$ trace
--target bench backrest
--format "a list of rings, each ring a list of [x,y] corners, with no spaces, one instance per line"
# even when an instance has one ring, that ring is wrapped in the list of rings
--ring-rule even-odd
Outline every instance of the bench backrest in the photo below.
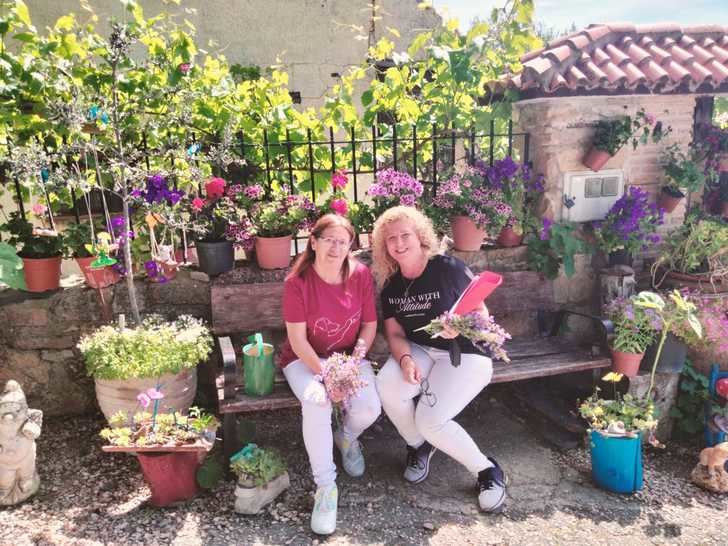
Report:
[[[211,287],[212,326],[215,334],[222,335],[271,329],[284,329],[281,306],[283,291],[283,282],[238,283],[221,282],[214,280]],[[504,282],[488,299],[486,303],[490,311],[496,318],[511,316],[517,314],[530,314],[540,310],[555,310],[553,282],[546,280],[540,273],[529,271],[503,272]]]

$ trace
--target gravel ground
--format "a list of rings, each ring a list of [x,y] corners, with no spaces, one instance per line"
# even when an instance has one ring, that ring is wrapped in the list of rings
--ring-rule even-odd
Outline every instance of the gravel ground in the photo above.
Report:
[[[294,410],[256,415],[258,444],[278,446],[288,460],[292,487],[259,516],[242,516],[233,512],[234,484],[228,481],[180,506],[158,509],[146,504],[150,492],[143,483],[136,459],[126,454],[103,454],[98,432],[104,424],[99,417],[48,419],[38,443],[41,489],[37,495],[22,505],[0,509],[0,545],[130,544],[153,545],[292,544],[621,544],[728,544],[728,498],[706,493],[686,481],[699,450],[673,445],[665,451],[648,453],[645,462],[645,489],[638,494],[623,497],[598,490],[591,486],[589,456],[584,448],[560,453],[544,446],[496,400],[476,399],[459,419],[481,445],[488,445],[511,476],[509,505],[504,513],[496,516],[477,513],[472,478],[440,453],[434,458],[432,476],[420,486],[405,485],[400,477],[403,446],[389,422],[382,417],[365,435],[364,441],[369,469],[360,480],[339,476],[340,499],[338,529],[332,537],[318,538],[308,528],[313,486],[300,434],[300,415]]]

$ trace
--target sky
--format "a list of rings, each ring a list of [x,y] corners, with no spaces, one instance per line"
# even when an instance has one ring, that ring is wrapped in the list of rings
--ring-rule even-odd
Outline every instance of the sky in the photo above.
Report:
[[[682,24],[719,24],[728,25],[728,0],[535,0],[535,21],[557,30],[568,29],[573,22],[577,28],[583,28],[592,23],[611,22],[630,22],[636,24],[662,22],[676,22]],[[449,16],[458,18],[462,29],[467,29],[473,18],[479,16],[484,19],[493,7],[501,7],[505,0],[433,0],[432,4],[439,11],[447,8]]]

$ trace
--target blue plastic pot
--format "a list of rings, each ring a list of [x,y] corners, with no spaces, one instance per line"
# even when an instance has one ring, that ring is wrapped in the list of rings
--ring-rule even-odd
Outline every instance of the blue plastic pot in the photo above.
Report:
[[[605,436],[596,431],[591,431],[591,450],[592,472],[593,479],[600,488],[619,493],[631,493],[641,490],[643,485],[642,451],[641,436],[634,438]]]

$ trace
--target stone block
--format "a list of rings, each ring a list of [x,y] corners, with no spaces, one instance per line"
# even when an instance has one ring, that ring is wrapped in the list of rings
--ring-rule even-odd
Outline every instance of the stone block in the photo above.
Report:
[[[41,359],[47,361],[56,363],[75,358],[77,358],[73,351],[65,349],[61,350],[41,350]]]
[[[18,350],[7,348],[0,348],[0,383],[4,384],[8,380],[13,379],[20,383],[27,395],[32,396],[44,392],[49,382],[49,364],[41,360],[39,351]]]
[[[5,307],[6,319],[10,326],[46,326],[49,322],[49,301],[44,299],[40,300],[32,299]]]
[[[658,440],[663,443],[669,440],[672,432],[673,420],[669,415],[677,397],[679,378],[680,374],[668,374],[656,373],[652,395],[655,402],[655,406],[656,412],[659,418],[659,422],[655,434]],[[649,372],[641,372],[635,377],[630,379],[630,383],[628,392],[637,397],[644,397],[649,387],[650,381],[650,376]]]

